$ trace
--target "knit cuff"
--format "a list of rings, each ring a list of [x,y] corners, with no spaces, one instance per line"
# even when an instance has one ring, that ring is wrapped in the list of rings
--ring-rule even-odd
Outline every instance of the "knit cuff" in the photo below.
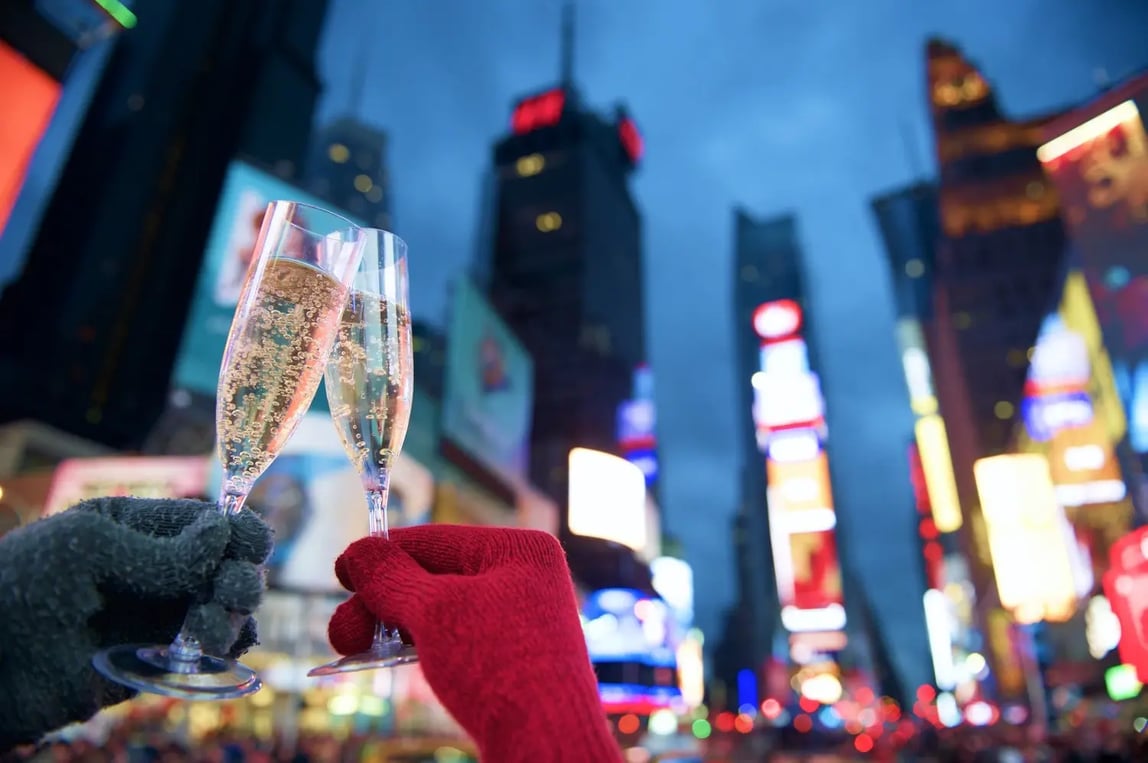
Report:
[[[526,707],[494,713],[491,721],[475,741],[479,747],[481,761],[495,763],[623,763],[623,757],[619,744],[615,739],[600,702],[595,681],[592,689],[588,691],[581,680],[567,681],[561,676],[553,676],[553,696],[545,701]]]

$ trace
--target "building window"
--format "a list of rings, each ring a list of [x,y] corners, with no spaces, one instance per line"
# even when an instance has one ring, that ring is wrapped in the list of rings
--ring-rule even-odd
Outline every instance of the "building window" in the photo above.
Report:
[[[994,415],[1001,420],[1008,420],[1014,415],[1014,408],[1013,404],[1007,401],[1002,400],[996,402],[993,409]]]
[[[972,324],[972,316],[967,312],[961,311],[953,314],[952,319],[953,324],[956,329],[961,330],[968,329]]]
[[[539,173],[545,168],[545,159],[541,154],[535,153],[518,158],[516,162],[516,172],[521,177],[529,177]]]
[[[328,155],[331,161],[338,164],[343,164],[350,158],[350,152],[347,146],[341,143],[332,143],[328,149]]]
[[[910,278],[918,278],[922,276],[925,270],[924,263],[919,259],[914,258],[907,261],[904,268],[906,275]]]
[[[364,174],[360,174],[355,177],[353,182],[355,189],[364,194],[369,192],[372,188],[374,184],[370,177]]]
[[[744,265],[740,272],[741,280],[747,282],[756,282],[759,277],[759,270],[753,265]]]
[[[383,197],[383,191],[381,187],[377,185],[375,185],[366,192],[367,199],[373,203],[377,203],[381,201]]]
[[[562,224],[562,217],[556,212],[547,212],[537,216],[535,223],[537,228],[540,232],[547,233],[555,231],[561,228]]]

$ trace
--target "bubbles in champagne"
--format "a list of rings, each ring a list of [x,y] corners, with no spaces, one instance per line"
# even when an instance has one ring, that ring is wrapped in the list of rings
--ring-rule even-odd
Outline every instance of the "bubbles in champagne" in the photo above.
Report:
[[[326,374],[326,388],[332,416],[346,451],[368,488],[381,488],[394,457],[401,449],[408,427],[413,389],[413,364],[410,319],[406,306],[385,300],[375,294],[353,291],[348,299]]]
[[[278,258],[267,264],[260,281],[252,286],[257,292],[243,303],[231,328],[220,381],[217,405],[217,424],[222,458],[227,479],[237,488],[247,490],[279,453],[310,406],[334,338],[337,314],[343,309],[347,288],[328,274],[306,263]]]

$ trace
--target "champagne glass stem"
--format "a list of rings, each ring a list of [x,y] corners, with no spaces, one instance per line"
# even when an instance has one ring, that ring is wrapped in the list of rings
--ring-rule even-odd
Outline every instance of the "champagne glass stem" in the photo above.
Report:
[[[369,536],[374,537],[389,538],[389,529],[387,511],[387,507],[389,491],[389,480],[384,479],[380,487],[374,488],[367,491],[369,518]]]
[[[190,611],[185,617],[180,631],[168,648],[168,654],[175,672],[193,672],[203,654],[202,646],[194,636],[190,635],[188,622],[191,615]],[[232,515],[241,511],[246,500],[246,493],[242,493],[229,489],[225,482],[217,502],[217,509],[226,516]]]
[[[389,529],[387,507],[389,492],[389,480],[384,476],[380,486],[367,491],[369,526],[369,537],[389,538]],[[378,652],[385,652],[395,644],[397,635],[388,630],[380,620],[375,623],[375,630],[371,650]]]

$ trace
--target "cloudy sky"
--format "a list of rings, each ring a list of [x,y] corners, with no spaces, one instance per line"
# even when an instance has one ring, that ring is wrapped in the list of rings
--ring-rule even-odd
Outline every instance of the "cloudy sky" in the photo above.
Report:
[[[912,536],[905,448],[910,429],[905,392],[895,352],[886,275],[867,199],[933,170],[924,100],[924,42],[935,33],[955,41],[984,69],[1007,111],[1023,116],[1083,100],[1095,90],[1099,70],[1116,79],[1147,65],[1148,5],[1136,0],[965,0],[941,3],[910,0],[579,0],[575,74],[585,97],[596,109],[627,101],[645,134],[647,154],[633,191],[646,220],[645,258],[650,344],[660,406],[666,524],[684,539],[697,573],[701,624],[713,629],[734,595],[727,529],[734,508],[739,455],[732,405],[731,208],[739,204],[760,215],[797,213],[808,257],[833,432],[837,435],[839,502],[857,532],[849,553],[867,584],[890,590],[914,563],[908,550],[882,548],[879,538]],[[320,59],[328,90],[322,113],[328,117],[347,111],[354,54],[366,29],[371,41],[368,84],[359,114],[389,130],[396,229],[412,246],[413,309],[431,321],[444,316],[446,286],[471,260],[477,226],[478,184],[493,141],[505,131],[514,98],[548,86],[557,79],[558,0],[335,0]],[[678,381],[696,377],[704,369],[705,386]],[[888,609],[886,617],[920,618]]]

